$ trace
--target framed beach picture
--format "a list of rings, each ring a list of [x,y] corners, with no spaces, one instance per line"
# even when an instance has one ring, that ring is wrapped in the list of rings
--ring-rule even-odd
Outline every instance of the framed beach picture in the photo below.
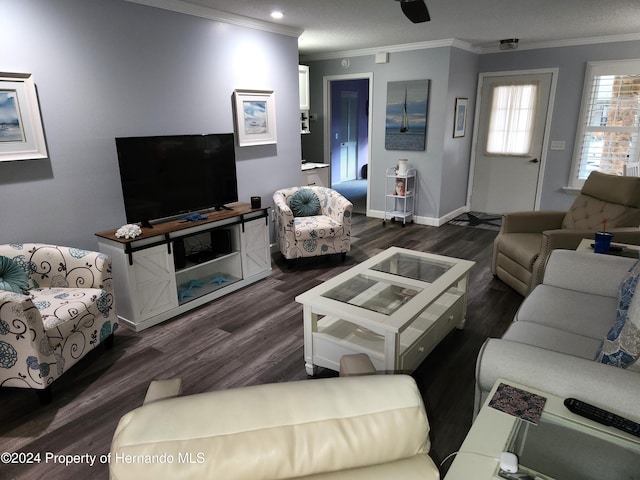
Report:
[[[466,116],[468,100],[467,98],[458,97],[456,99],[454,119],[454,129],[453,136],[454,138],[461,137],[465,137],[466,121]]]
[[[388,82],[387,87],[387,102],[385,132],[385,149],[392,150],[424,151],[426,146],[427,121],[429,86],[429,80],[417,80],[413,81]]]
[[[0,72],[0,161],[9,161],[44,158],[48,158],[45,139],[35,86],[31,74],[13,73],[6,73]]]
[[[275,108],[274,92],[265,90],[246,90],[236,89],[234,92],[234,108],[235,112],[236,134],[239,146],[244,146],[273,144],[277,143]]]

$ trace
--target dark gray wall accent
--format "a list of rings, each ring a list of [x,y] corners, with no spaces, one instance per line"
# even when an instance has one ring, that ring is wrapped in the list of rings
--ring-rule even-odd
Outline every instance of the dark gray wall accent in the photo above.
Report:
[[[3,47],[0,71],[31,73],[37,86],[50,159],[0,163],[0,243],[19,242],[45,242],[93,249],[98,247],[94,232],[118,227],[126,222],[114,138],[124,136],[233,132],[232,93],[235,88],[275,90],[278,145],[236,148],[239,198],[248,202],[251,195],[262,195],[264,205],[272,205],[271,196],[276,189],[300,183],[300,152],[297,38],[232,25],[117,0],[58,0],[51,2],[32,0],[3,0],[0,22],[0,37]]]

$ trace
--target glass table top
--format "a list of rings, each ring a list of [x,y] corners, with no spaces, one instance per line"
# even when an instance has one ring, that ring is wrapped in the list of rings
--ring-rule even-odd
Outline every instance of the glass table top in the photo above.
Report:
[[[376,263],[369,269],[372,273],[361,273],[322,294],[323,297],[363,308],[375,312],[387,315],[391,315],[404,305],[412,298],[423,290],[421,287],[407,284],[403,279],[417,280],[425,283],[425,288],[443,275],[455,265],[454,261],[449,262],[444,259],[426,258],[404,253],[395,253],[388,258]],[[372,272],[379,272],[389,274],[398,278],[391,279],[381,279]]]
[[[387,315],[391,315],[422,290],[422,288],[414,287],[409,287],[398,284],[393,284],[386,281],[371,277],[365,274],[359,274],[346,282],[322,294],[321,296],[345,303],[357,306],[368,310]]]
[[[619,479],[640,479],[640,443],[609,435],[596,430],[583,427],[579,428],[577,424],[567,419],[552,414],[544,413],[537,425],[520,420],[516,423],[515,434],[506,449],[518,455],[520,466],[546,477],[561,480],[577,479],[586,480]]]
[[[397,253],[373,266],[371,269],[377,271],[396,275],[426,282],[432,283],[454,266],[454,262],[447,262],[443,260],[439,260],[419,257],[403,253]]]

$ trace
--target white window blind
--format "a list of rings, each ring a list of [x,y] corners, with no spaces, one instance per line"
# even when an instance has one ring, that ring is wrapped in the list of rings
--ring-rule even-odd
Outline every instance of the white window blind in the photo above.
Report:
[[[572,185],[579,187],[593,170],[611,174],[622,175],[627,162],[638,162],[638,150],[637,145],[640,128],[640,60],[615,62],[596,62],[588,65],[583,96],[583,104],[574,153],[574,176]]]
[[[526,84],[500,85],[493,88],[492,105],[487,142],[487,154],[496,155],[528,155],[530,151],[533,132],[538,83],[528,83]]]

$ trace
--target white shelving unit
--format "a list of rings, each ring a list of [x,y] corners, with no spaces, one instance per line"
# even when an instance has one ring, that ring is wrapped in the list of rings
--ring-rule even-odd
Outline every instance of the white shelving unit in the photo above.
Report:
[[[385,212],[383,222],[384,226],[387,220],[396,221],[402,220],[402,226],[405,227],[407,220],[413,222],[416,194],[416,170],[412,168],[408,169],[406,174],[398,174],[396,168],[392,167],[387,169],[386,174],[386,181]]]
[[[143,235],[135,239],[121,239],[115,237],[115,230],[97,233],[100,251],[112,256],[117,315],[120,322],[136,332],[152,326],[269,276],[271,268],[268,222],[268,208],[252,209],[248,204],[238,203],[233,205],[233,211],[211,212],[206,220],[191,222],[176,221],[155,225],[153,229],[143,229]],[[214,249],[213,232],[225,233],[222,251]],[[198,245],[203,246],[204,256],[189,255],[197,250]],[[181,255],[178,246],[183,246]]]

